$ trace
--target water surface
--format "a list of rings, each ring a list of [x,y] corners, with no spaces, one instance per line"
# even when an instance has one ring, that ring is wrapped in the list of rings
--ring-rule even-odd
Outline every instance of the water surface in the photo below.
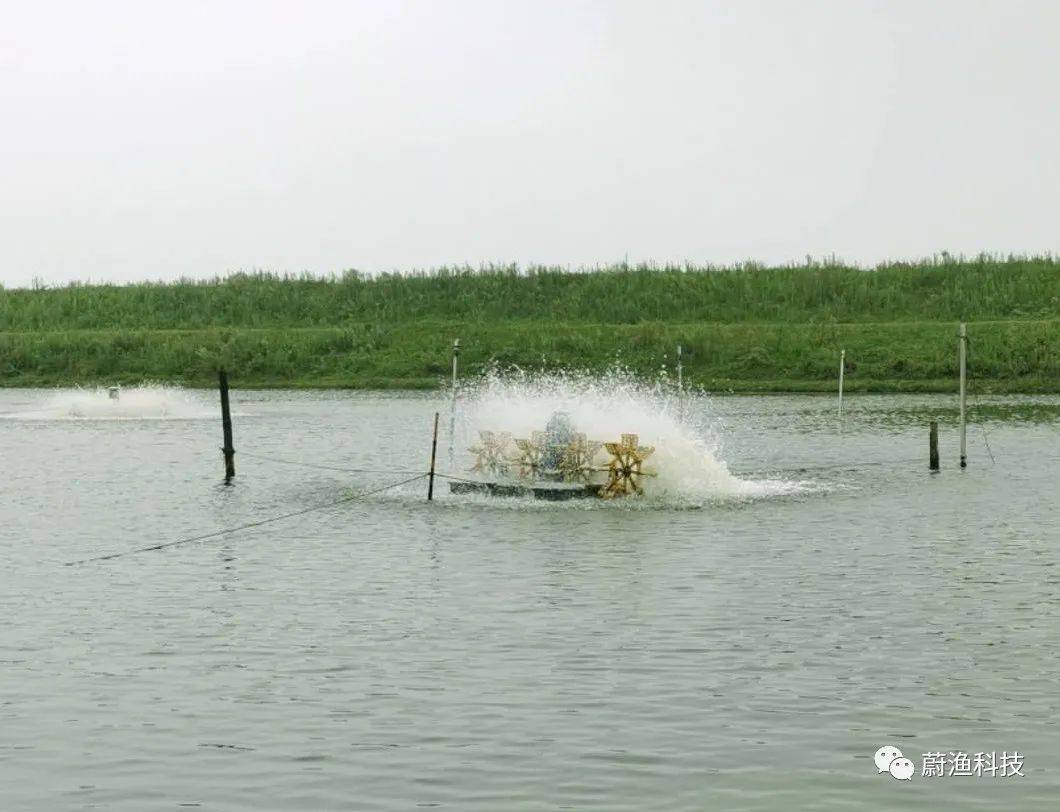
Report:
[[[1060,732],[1057,728],[1060,628],[1057,398],[992,398],[969,433],[970,467],[959,471],[952,397],[849,397],[841,424],[828,397],[738,397],[698,403],[721,442],[720,457],[748,477],[797,484],[752,498],[704,498],[700,504],[546,505],[446,497],[427,504],[425,482],[214,540],[75,566],[65,562],[166,542],[328,502],[403,476],[344,473],[261,460],[257,456],[356,468],[424,471],[433,411],[446,406],[431,395],[234,392],[238,484],[221,486],[220,426],[207,393],[196,408],[155,419],[54,419],[40,391],[0,391],[0,613],[0,769],[4,810],[303,809],[605,810],[974,808],[1055,809],[1060,792]],[[895,780],[877,773],[871,755],[883,744],[896,744],[920,766],[922,752],[1020,750],[1026,777]],[[941,417],[942,473],[927,472],[927,419]]]

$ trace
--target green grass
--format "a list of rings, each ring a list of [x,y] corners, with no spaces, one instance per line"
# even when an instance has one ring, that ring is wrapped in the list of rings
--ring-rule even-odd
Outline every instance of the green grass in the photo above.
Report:
[[[944,258],[916,263],[891,263],[868,271],[835,264],[772,268],[614,267],[591,273],[534,267],[525,272],[505,267],[479,271],[443,268],[430,274],[386,275],[369,279],[352,272],[334,279],[239,273],[223,281],[97,286],[78,285],[49,290],[0,290],[0,331],[91,329],[193,329],[209,327],[300,327],[416,321],[529,320],[570,323],[633,324],[644,322],[752,322],[959,321],[1056,318],[1060,313],[1060,262],[1049,257],[999,259],[985,257],[964,261]]]
[[[231,369],[234,386],[247,387],[290,386],[303,387],[424,388],[438,385],[448,373],[450,337],[460,336],[463,344],[462,369],[471,374],[494,362],[528,367],[601,369],[617,361],[649,375],[672,363],[675,344],[683,344],[685,381],[715,391],[831,391],[835,386],[839,347],[847,349],[846,391],[953,391],[956,372],[956,323],[914,322],[851,324],[574,324],[528,321],[500,323],[423,321],[319,328],[59,331],[0,334],[0,376],[11,385],[49,385],[76,382],[136,383],[145,379],[172,381],[192,386],[213,386],[219,364]],[[1060,320],[978,322],[970,327],[970,372],[980,392],[1060,392]]]
[[[472,373],[493,362],[531,367],[603,368],[617,361],[648,375],[673,362],[675,344],[684,345],[686,381],[717,391],[819,391],[834,388],[839,348],[847,349],[849,391],[929,391],[953,389],[957,321],[970,322],[972,374],[984,391],[1060,391],[1060,262],[1049,257],[955,259],[946,256],[916,263],[889,263],[870,270],[822,263],[772,268],[617,267],[578,272],[549,268],[440,269],[435,272],[367,278],[354,272],[327,279],[240,273],[225,280],[130,285],[75,285],[54,289],[0,290],[0,385],[129,383],[149,379],[211,386],[218,365],[226,366],[240,386],[435,386],[448,370],[450,340],[459,335],[465,347],[464,369]]]

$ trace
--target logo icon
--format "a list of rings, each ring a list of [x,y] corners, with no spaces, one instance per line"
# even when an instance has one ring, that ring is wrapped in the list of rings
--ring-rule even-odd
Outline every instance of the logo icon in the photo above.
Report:
[[[902,780],[911,780],[916,768],[910,759],[903,757],[899,757],[892,760],[889,765],[889,772],[895,779]]]
[[[884,773],[889,772],[896,780],[910,780],[915,772],[915,766],[911,760],[904,757],[902,753],[897,747],[889,745],[878,748],[874,756],[874,761],[878,769],[878,773]]]

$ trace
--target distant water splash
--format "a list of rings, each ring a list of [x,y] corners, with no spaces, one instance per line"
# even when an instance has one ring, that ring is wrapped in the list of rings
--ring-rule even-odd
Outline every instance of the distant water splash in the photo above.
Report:
[[[461,417],[465,447],[474,444],[480,430],[510,432],[513,437],[529,437],[532,431],[542,430],[552,414],[565,411],[576,431],[583,432],[594,441],[618,441],[623,433],[638,434],[640,444],[652,446],[656,449],[644,466],[657,475],[643,479],[646,502],[695,505],[712,500],[750,499],[804,492],[810,488],[809,483],[773,479],[761,480],[744,479],[732,474],[727,463],[720,457],[721,441],[711,424],[708,399],[704,395],[680,394],[668,379],[648,382],[617,366],[602,374],[578,372],[528,372],[518,369],[488,372],[465,396]],[[460,459],[470,459],[462,447]]]
[[[39,409],[6,415],[6,419],[39,420],[169,420],[198,419],[215,416],[217,410],[208,406],[200,396],[178,387],[155,384],[143,384],[135,387],[111,389],[107,388],[60,390],[51,394]]]

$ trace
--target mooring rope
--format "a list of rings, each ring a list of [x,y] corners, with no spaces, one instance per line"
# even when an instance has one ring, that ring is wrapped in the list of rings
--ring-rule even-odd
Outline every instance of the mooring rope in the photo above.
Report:
[[[436,471],[434,475],[437,478],[441,478],[460,482],[476,484],[482,484],[483,480],[472,479],[440,473]]]
[[[985,445],[991,460],[992,465],[997,463],[992,451],[984,421],[981,420],[977,422],[982,433]],[[982,408],[978,392],[975,392],[974,394],[977,410]]]
[[[996,465],[996,461],[991,448],[985,424],[985,420],[981,419],[976,421],[982,433],[985,445],[991,460],[991,463]],[[977,410],[982,410],[982,405],[979,396],[978,387],[975,381],[969,373],[968,378],[970,384],[969,388],[972,392]],[[967,337],[965,337],[966,348],[970,347],[972,341]],[[971,366],[968,362],[970,359],[970,353],[966,353],[966,366]]]
[[[353,494],[327,503],[260,520],[246,524],[188,538],[100,556],[96,556],[64,563],[65,567],[100,561],[109,560],[149,551],[155,551],[211,539],[295,517],[354,501],[428,477],[428,473],[421,473],[413,477],[378,488]]]
[[[309,468],[347,473],[392,474],[416,474],[421,472],[407,470],[350,468],[298,461],[260,455],[255,453],[242,451],[239,456],[268,462],[291,465]]]
[[[742,476],[750,475],[796,473],[832,470],[850,470],[864,467],[901,465],[920,462],[920,458],[908,458],[910,459],[875,461],[836,463],[825,465],[765,468],[751,469],[732,469],[731,473]]]

